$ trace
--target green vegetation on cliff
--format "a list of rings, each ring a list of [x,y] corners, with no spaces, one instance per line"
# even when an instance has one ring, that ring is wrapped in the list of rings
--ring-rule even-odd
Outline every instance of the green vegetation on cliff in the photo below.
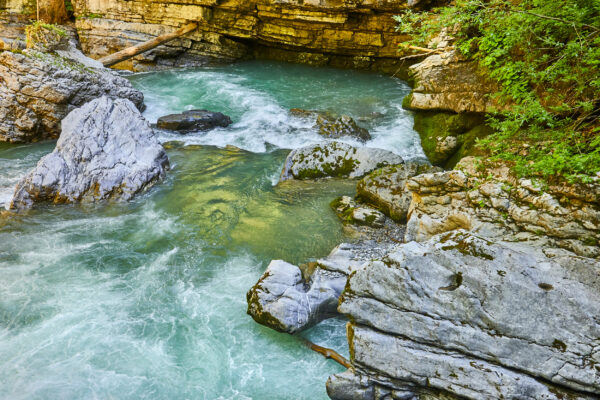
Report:
[[[397,18],[400,30],[414,35],[413,44],[422,46],[444,29],[455,38],[454,45],[466,58],[476,60],[486,73],[501,84],[501,92],[493,94],[501,107],[488,117],[488,122],[497,132],[478,143],[495,159],[510,162],[519,175],[550,177],[561,176],[573,181],[589,181],[600,169],[600,2],[596,0],[487,0],[456,0],[451,5],[426,12],[409,12]]]

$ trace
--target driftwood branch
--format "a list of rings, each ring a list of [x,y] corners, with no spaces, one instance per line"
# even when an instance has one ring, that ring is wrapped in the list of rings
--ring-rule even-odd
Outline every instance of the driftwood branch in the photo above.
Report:
[[[108,67],[150,50],[160,45],[170,41],[194,30],[199,26],[195,23],[191,23],[173,32],[162,35],[145,42],[125,49],[118,52],[102,58],[98,60],[106,67]]]
[[[334,350],[317,345],[306,339],[302,339],[305,345],[312,350],[321,354],[326,358],[331,359],[337,362],[346,368],[350,368],[351,366],[350,362],[346,358],[342,356]]]

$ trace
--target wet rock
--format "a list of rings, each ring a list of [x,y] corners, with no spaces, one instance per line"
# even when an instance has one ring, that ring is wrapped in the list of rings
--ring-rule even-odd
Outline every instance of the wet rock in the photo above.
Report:
[[[597,317],[600,309],[600,264],[596,260],[557,253],[548,257],[540,249],[518,243],[492,242],[463,231],[437,235],[424,243],[411,242],[397,246],[380,261],[369,262],[351,274],[340,300],[339,311],[351,318],[348,333],[353,368],[342,374],[332,377],[328,383],[328,392],[332,399],[366,398],[369,393],[408,393],[420,399],[436,393],[441,398],[496,399],[500,398],[547,399],[592,399],[600,395],[600,376],[595,368],[599,360],[600,322]]]
[[[386,218],[384,214],[377,210],[365,205],[357,204],[350,196],[343,196],[334,200],[331,204],[332,207],[338,216],[343,222],[376,228],[380,228],[384,226]]]
[[[19,142],[29,142],[57,138],[60,133],[60,121],[72,110],[100,96],[106,95],[111,98],[125,98],[131,100],[139,110],[143,108],[143,94],[132,87],[129,81],[104,68],[96,62],[82,55],[78,50],[71,47],[67,50],[59,50],[55,53],[44,53],[33,50],[18,52],[5,51],[0,53],[0,141]]]
[[[548,186],[544,191],[530,180],[515,178],[506,165],[495,168],[479,168],[477,160],[470,157],[462,160],[457,166],[458,170],[418,175],[407,180],[406,188],[414,194],[409,211],[405,241],[424,241],[437,234],[457,229],[466,229],[485,236],[517,241],[545,241],[550,246],[566,248],[582,256],[600,258],[600,187],[598,183],[582,185],[570,185],[566,183]]]
[[[319,129],[319,134],[327,138],[334,139],[340,138],[345,136],[356,138],[364,142],[370,140],[371,137],[367,129],[361,127],[350,117],[346,115],[342,115],[341,117],[335,119],[322,116],[317,117],[316,124]]]
[[[62,121],[62,133],[53,152],[41,159],[35,168],[18,183],[10,203],[10,209],[18,209],[29,208],[40,202],[56,203],[94,202],[107,199],[122,200],[129,200],[165,176],[165,172],[169,165],[168,159],[165,151],[156,138],[149,124],[142,116],[133,103],[126,99],[113,100],[103,96],[73,111]]]
[[[401,157],[387,150],[361,147],[354,147],[344,143],[336,142],[317,144],[293,150],[287,158],[279,181],[291,179],[313,179],[325,177],[343,177],[356,178],[361,177],[377,168],[387,165],[400,164],[404,162]]]
[[[370,140],[371,137],[367,129],[360,127],[353,118],[347,115],[338,116],[332,113],[320,111],[314,111],[294,108],[290,110],[291,114],[297,116],[315,120],[315,126],[321,136],[331,139],[338,139],[342,137],[353,137],[364,142]]]
[[[232,123],[231,118],[219,112],[212,112],[205,110],[189,110],[179,114],[171,114],[158,118],[157,125],[158,128],[186,133],[196,131],[204,131],[216,128],[217,127],[227,127]]]
[[[412,193],[405,189],[405,184],[408,178],[425,173],[440,172],[442,169],[423,163],[414,162],[410,161],[400,165],[387,166],[372,172],[357,183],[357,196],[361,201],[375,206],[386,215],[398,222],[406,222],[407,215],[412,198]]]

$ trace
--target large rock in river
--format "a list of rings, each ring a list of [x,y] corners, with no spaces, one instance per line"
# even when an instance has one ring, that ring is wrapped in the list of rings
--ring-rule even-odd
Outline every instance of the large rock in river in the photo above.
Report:
[[[149,124],[142,116],[133,103],[125,99],[113,100],[107,97],[102,97],[88,103],[72,112],[62,122],[62,133],[53,152],[41,159],[33,170],[18,183],[10,203],[10,208],[17,209],[28,208],[39,202],[61,203],[90,202],[107,199],[128,200],[163,177],[169,164],[165,150],[156,138]]]
[[[387,165],[402,164],[404,161],[402,157],[386,150],[373,148],[355,147],[339,142],[330,142],[328,143],[317,144],[293,150],[286,159],[280,180],[284,181],[290,179],[313,179],[325,177],[343,177],[356,178],[361,177],[376,169]]]
[[[45,53],[30,49],[20,52],[4,51],[0,53],[0,141],[17,142],[30,142],[59,137],[60,131],[60,121],[72,110],[100,96],[106,95],[111,98],[126,98],[133,102],[137,108],[143,109],[143,94],[132,87],[128,80],[105,68],[99,63],[86,57],[73,47],[67,50],[54,53]]]
[[[428,398],[471,399],[591,399],[600,396],[600,318],[600,263],[591,259],[578,257],[561,250],[538,249],[517,243],[490,242],[462,230],[437,236],[424,243],[412,242],[398,246],[380,261],[371,261],[350,275],[340,300],[339,311],[351,318],[348,330],[352,369],[330,378],[327,391],[332,399]]]
[[[205,110],[188,110],[178,114],[170,114],[159,118],[157,122],[157,128],[176,131],[182,133],[186,133],[196,131],[203,131],[212,129],[218,127],[226,127],[232,123],[230,117],[219,112],[213,112]]]

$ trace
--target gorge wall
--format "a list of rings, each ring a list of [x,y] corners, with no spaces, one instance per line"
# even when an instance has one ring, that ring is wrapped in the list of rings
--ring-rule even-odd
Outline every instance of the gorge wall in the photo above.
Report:
[[[392,73],[404,66],[397,51],[398,43],[406,40],[406,36],[395,31],[396,22],[392,18],[410,5],[405,0],[370,0],[359,2],[348,0],[288,0],[282,1],[260,0],[243,1],[237,0],[194,0],[190,1],[172,0],[147,1],[143,0],[128,1],[120,0],[75,0],[73,4],[77,20],[76,24],[84,52],[97,58],[173,30],[190,21],[200,22],[199,30],[118,66],[138,71],[155,66],[199,65],[215,61],[228,61],[257,57],[312,64],[378,70]]]

